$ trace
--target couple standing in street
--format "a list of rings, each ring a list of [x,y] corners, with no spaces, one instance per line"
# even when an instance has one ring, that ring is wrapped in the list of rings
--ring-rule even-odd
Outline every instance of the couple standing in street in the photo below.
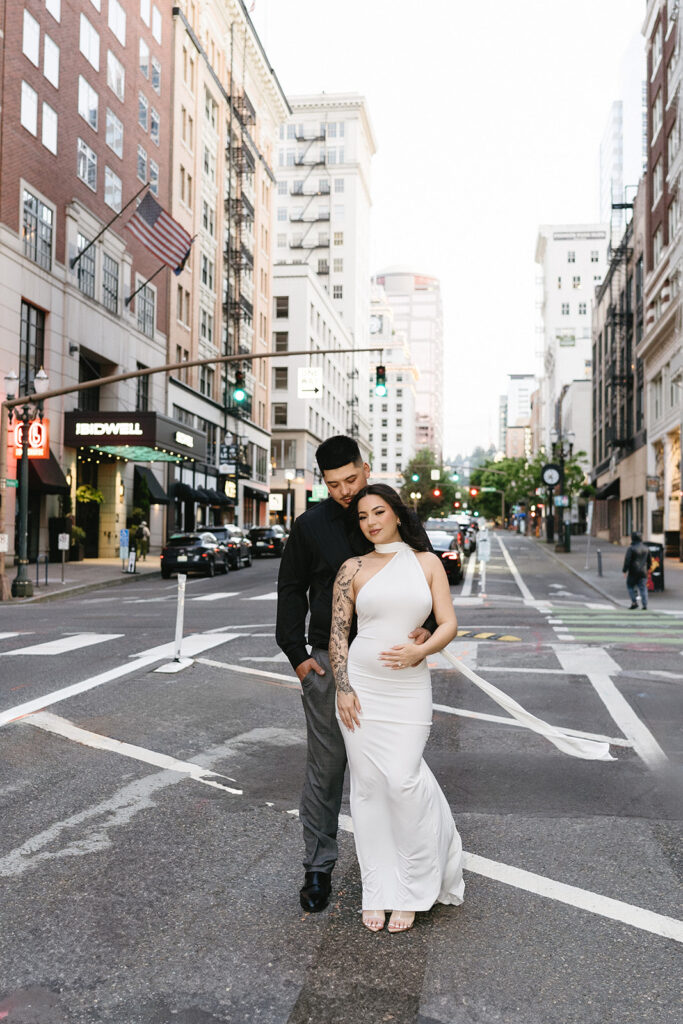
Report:
[[[367,484],[370,471],[352,437],[335,436],[322,443],[315,454],[330,496],[296,519],[283,554],[278,581],[277,640],[300,680],[307,727],[307,766],[300,808],[305,844],[305,879],[299,897],[303,909],[314,913],[327,906],[338,849],[336,837],[347,758],[350,768],[351,810],[363,889],[363,924],[372,931],[380,931],[390,910],[389,932],[405,931],[413,925],[415,912],[428,910],[436,902],[459,904],[463,901],[462,847],[447,801],[422,756],[431,726],[431,684],[425,658],[446,646],[458,631],[446,575],[439,558],[432,553],[425,532],[391,487]],[[306,648],[306,617],[310,613],[308,640],[311,651]]]

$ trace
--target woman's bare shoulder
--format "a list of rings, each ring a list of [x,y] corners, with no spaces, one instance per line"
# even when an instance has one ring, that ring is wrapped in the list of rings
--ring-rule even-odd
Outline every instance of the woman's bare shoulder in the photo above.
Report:
[[[340,579],[348,579],[354,576],[364,565],[365,561],[363,556],[353,556],[343,562],[338,571],[337,578]]]
[[[422,564],[426,567],[433,567],[438,564],[441,565],[441,558],[432,551],[416,551],[415,553]]]

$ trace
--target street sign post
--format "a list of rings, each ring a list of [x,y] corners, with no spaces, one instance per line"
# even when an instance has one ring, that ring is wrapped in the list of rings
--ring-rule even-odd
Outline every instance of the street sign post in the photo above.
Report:
[[[299,367],[297,375],[297,398],[316,399],[322,397],[323,377],[323,372],[322,367]]]
[[[58,536],[58,549],[61,553],[61,582],[64,583],[64,568],[66,551],[68,551],[70,547],[71,538],[69,533],[60,533]]]

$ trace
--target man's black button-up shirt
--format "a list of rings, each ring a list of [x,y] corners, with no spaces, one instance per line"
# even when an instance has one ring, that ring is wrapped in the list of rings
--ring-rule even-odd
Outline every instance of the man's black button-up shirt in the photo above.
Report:
[[[294,668],[307,659],[305,623],[310,610],[308,642],[312,647],[328,649],[331,628],[332,602],[334,580],[343,562],[353,556],[367,553],[373,549],[358,530],[352,530],[348,512],[332,498],[328,498],[319,504],[310,508],[295,520],[283,552],[278,579],[278,590],[276,640]],[[425,625],[433,631],[436,626],[432,617]]]

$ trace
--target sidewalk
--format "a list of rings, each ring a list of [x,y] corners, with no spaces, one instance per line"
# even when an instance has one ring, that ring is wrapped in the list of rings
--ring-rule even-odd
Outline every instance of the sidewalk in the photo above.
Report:
[[[571,553],[556,552],[553,544],[549,544],[543,539],[532,538],[537,544],[541,545],[548,555],[566,565],[569,570],[586,582],[605,598],[621,606],[626,606],[630,603],[622,570],[626,548],[612,544],[607,541],[581,535],[571,537]],[[664,592],[649,592],[648,603],[652,610],[683,612],[683,564],[676,559],[666,557],[664,568]],[[602,576],[598,575],[598,550],[602,556]]]
[[[33,585],[33,597],[21,599],[10,599],[5,606],[21,603],[31,603],[48,600],[122,583],[135,583],[147,578],[159,578],[160,572],[159,555],[155,554],[137,564],[135,574],[123,573],[121,559],[114,558],[85,559],[79,562],[66,562],[64,566],[64,583],[61,582],[62,570],[62,563],[48,563],[48,585],[45,585],[45,564],[39,566],[39,577],[40,586],[36,586],[36,564],[29,564],[28,575]],[[16,567],[7,564],[6,571],[10,584],[16,574]]]

